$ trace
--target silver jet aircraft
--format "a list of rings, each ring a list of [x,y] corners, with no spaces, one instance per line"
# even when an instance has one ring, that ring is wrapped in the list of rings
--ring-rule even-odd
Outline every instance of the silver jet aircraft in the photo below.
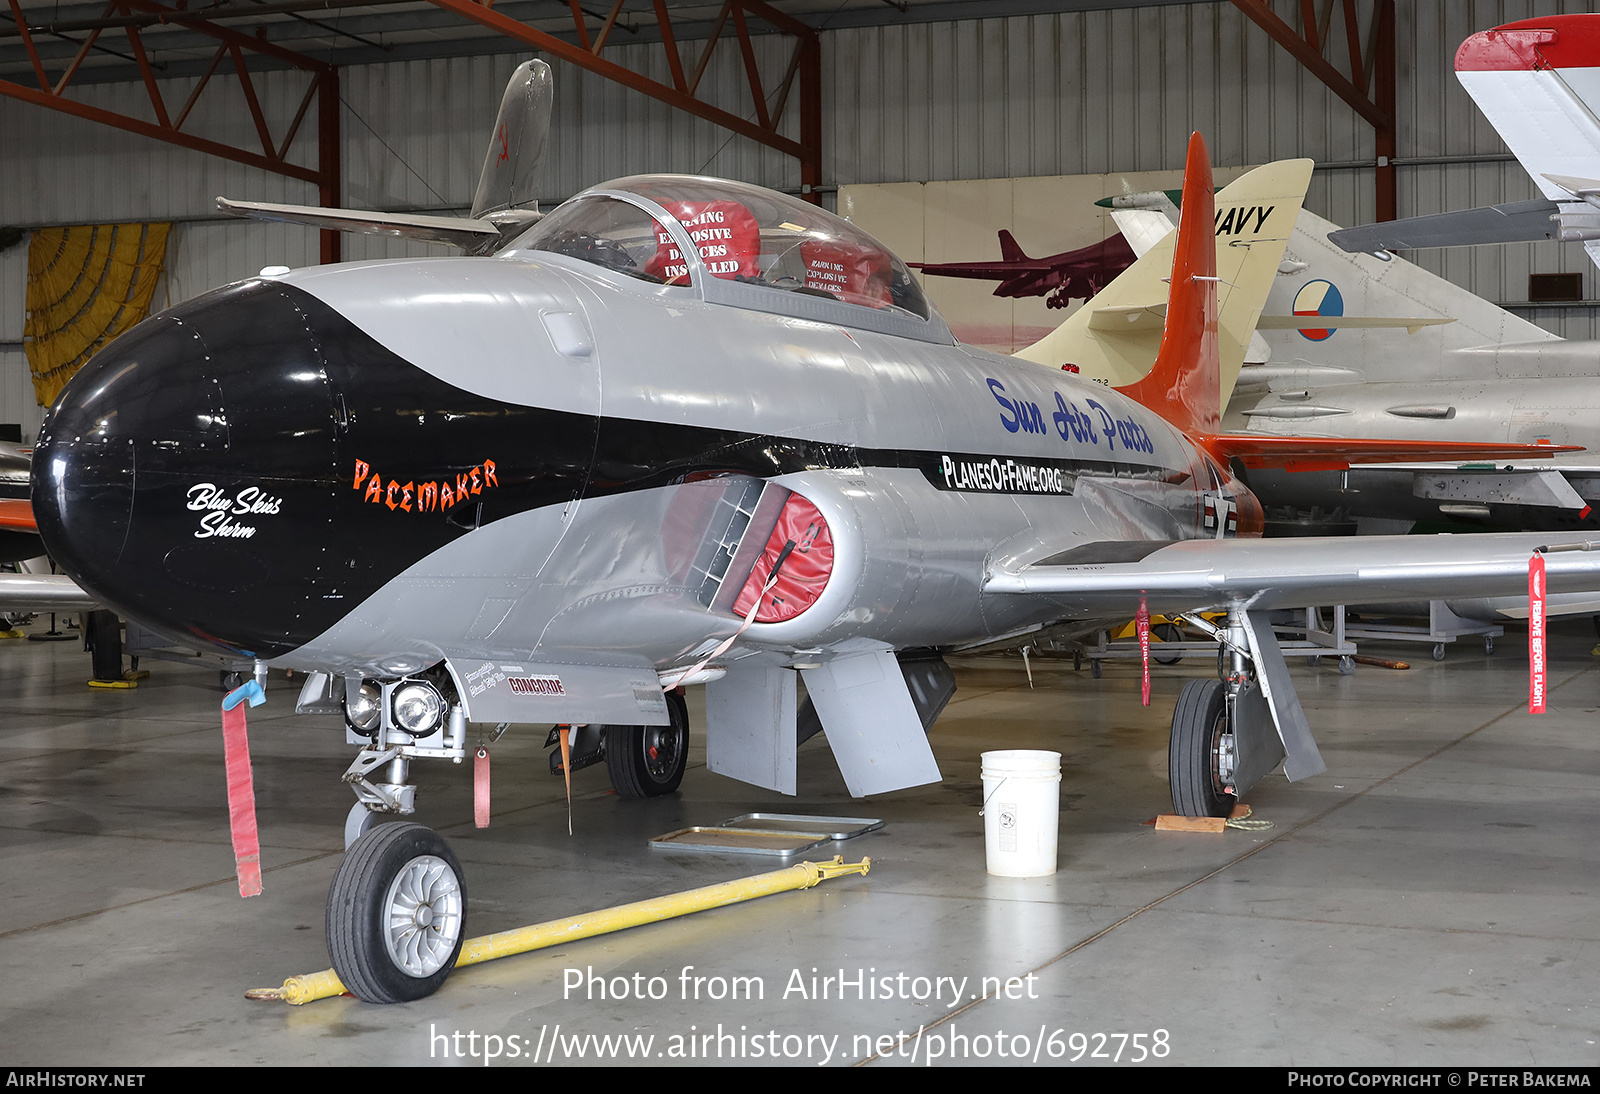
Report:
[[[1189,682],[1175,712],[1169,770],[1179,811],[1219,815],[1281,759],[1291,780],[1324,770],[1266,613],[1309,603],[1517,592],[1533,551],[1548,546],[1552,589],[1600,585],[1600,555],[1557,537],[1507,536],[1260,541],[1261,507],[1229,471],[1229,459],[1349,461],[1421,454],[1419,444],[1231,436],[1220,429],[1211,174],[1199,135],[1191,141],[1184,207],[1161,352],[1150,377],[1122,391],[957,344],[897,257],[847,223],[803,202],[741,183],[676,176],[632,177],[586,191],[486,257],[344,264],[247,279],[145,321],[84,366],[51,412],[35,454],[33,496],[40,530],[57,561],[95,597],[175,639],[309,672],[300,709],[341,712],[359,756],[344,777],[357,794],[350,848],[328,896],[329,953],[346,987],[373,1003],[421,998],[442,983],[462,946],[466,879],[446,842],[418,824],[368,824],[412,811],[411,763],[464,756],[469,722],[603,725],[608,766],[624,794],[666,793],[682,775],[688,728],[681,687],[704,682],[710,769],[787,794],[794,792],[799,677],[853,794],[877,794],[941,778],[925,732],[940,703],[941,653],[1066,625],[1091,629],[1136,611],[1226,610],[1227,680]],[[1445,454],[1524,455],[1526,446],[1453,446]]]

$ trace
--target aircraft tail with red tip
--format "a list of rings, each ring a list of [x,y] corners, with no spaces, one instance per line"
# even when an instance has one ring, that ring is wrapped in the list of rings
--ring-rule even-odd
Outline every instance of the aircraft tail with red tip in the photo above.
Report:
[[[1217,433],[1221,417],[1221,389],[1217,319],[1216,233],[1211,165],[1203,137],[1197,132],[1191,135],[1186,160],[1180,218],[1175,246],[1165,327],[1155,364],[1144,378],[1116,390],[1132,397],[1192,437]]]

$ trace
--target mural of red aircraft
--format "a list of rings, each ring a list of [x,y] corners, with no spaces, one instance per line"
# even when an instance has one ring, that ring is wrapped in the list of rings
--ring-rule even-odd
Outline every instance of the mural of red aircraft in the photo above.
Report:
[[[1002,229],[998,233],[1002,256],[999,262],[906,263],[926,274],[1001,281],[993,295],[1001,297],[1047,296],[1047,307],[1064,309],[1072,299],[1088,299],[1133,263],[1135,255],[1120,233],[1086,247],[1042,258],[1029,258],[1017,243],[1010,232]]]

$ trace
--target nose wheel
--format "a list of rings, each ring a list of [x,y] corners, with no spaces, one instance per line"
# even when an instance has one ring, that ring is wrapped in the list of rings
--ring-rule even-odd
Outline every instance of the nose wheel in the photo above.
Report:
[[[466,893],[461,866],[446,842],[434,831],[415,823],[379,824],[351,844],[330,888],[327,909],[327,941],[333,966],[344,986],[359,998],[369,1003],[396,1003],[424,998],[438,989],[456,962],[463,942]]]
[[[671,722],[666,726],[635,726],[609,725],[605,727],[605,757],[612,784],[619,796],[634,799],[664,795],[678,789],[686,767],[689,734],[687,708],[682,694],[670,693],[666,696]]]

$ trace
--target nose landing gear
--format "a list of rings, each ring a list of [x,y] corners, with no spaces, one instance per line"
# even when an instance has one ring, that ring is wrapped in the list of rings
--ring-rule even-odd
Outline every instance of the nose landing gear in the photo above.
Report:
[[[466,892],[461,865],[447,843],[432,830],[414,823],[379,824],[358,839],[348,850],[330,889],[326,922],[330,959],[342,983],[356,996],[369,1003],[407,1002],[430,995],[442,984],[458,958],[464,938]]]

